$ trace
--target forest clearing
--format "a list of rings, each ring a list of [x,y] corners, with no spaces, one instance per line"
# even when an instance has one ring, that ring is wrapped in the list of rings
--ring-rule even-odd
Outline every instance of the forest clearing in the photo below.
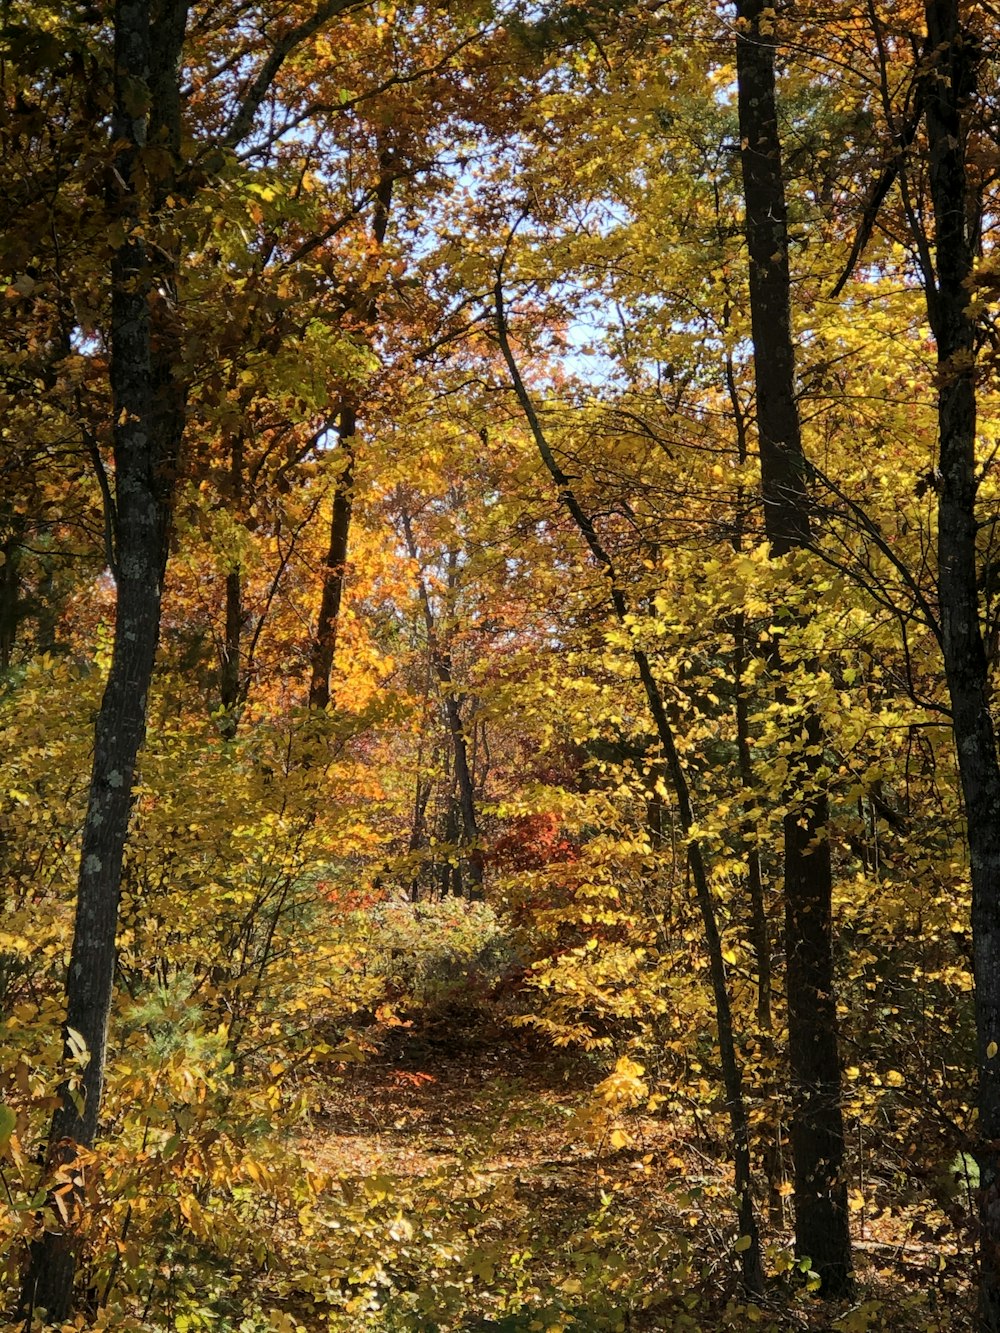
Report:
[[[216,0],[4,0],[0,24],[0,1100],[0,1326],[9,1333],[487,1333],[803,1330],[1000,1333],[1000,421],[999,417],[1000,12],[993,0]]]

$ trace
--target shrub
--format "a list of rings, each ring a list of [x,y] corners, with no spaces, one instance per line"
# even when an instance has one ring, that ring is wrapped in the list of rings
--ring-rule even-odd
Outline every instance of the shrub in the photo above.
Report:
[[[435,903],[390,902],[377,905],[363,914],[367,930],[365,972],[383,978],[387,999],[409,1010],[421,1010],[431,1014],[452,1008],[460,1001],[465,1006],[483,1005],[511,971],[518,967],[518,957],[504,922],[488,904],[449,899]]]

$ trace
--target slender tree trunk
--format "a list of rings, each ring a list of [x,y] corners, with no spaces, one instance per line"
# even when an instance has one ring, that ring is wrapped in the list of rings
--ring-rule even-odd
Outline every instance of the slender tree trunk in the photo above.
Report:
[[[241,664],[243,615],[241,570],[237,563],[227,574],[225,584],[225,612],[224,635],[219,664],[219,696],[222,713],[219,725],[224,740],[234,740],[238,729],[240,708],[243,701]],[[232,503],[237,512],[241,509],[243,497],[243,436],[239,433],[231,440],[230,481]]]
[[[996,1055],[1000,1038],[1000,768],[991,713],[988,663],[982,634],[977,583],[975,438],[977,417],[975,323],[970,307],[974,251],[969,216],[969,186],[963,113],[973,92],[977,49],[972,33],[962,25],[959,0],[927,0],[928,59],[924,79],[931,189],[935,229],[934,249],[936,273],[926,273],[929,314],[937,345],[939,442],[938,573],[944,660],[967,824],[972,888],[972,929],[979,1084],[974,1149],[980,1172],[979,1210],[980,1244],[979,1327],[986,1333],[1000,1331],[1000,1056]]]
[[[220,732],[224,740],[234,740],[238,729],[241,698],[241,677],[242,625],[243,617],[241,572],[238,566],[227,573],[225,584],[225,614],[224,637],[219,667],[219,696],[222,713],[219,723]]]
[[[766,531],[774,557],[808,546],[810,539],[809,499],[794,383],[795,364],[790,307],[790,276],[785,191],[776,102],[774,39],[760,30],[764,0],[738,0],[737,65],[741,152],[745,208],[745,230],[748,247],[751,320],[755,358],[758,440]]]
[[[21,616],[20,543],[20,532],[15,530],[6,537],[0,545],[0,553],[3,557],[3,562],[0,566],[0,672],[7,673],[11,664]]]
[[[431,680],[431,666],[428,658],[424,681],[418,744],[415,765],[415,785],[413,811],[408,850],[412,856],[424,847],[426,840],[427,807],[433,790],[432,779],[424,776],[424,761]],[[415,903],[419,898],[421,876],[418,863],[414,865],[410,886],[410,897]],[[433,771],[436,756],[432,753],[431,766]]]
[[[468,743],[462,713],[462,697],[455,687],[449,643],[441,639],[425,582],[419,576],[418,589],[426,625],[431,663],[439,684],[452,751],[453,769],[457,790],[463,843],[469,849],[467,861],[471,885],[470,898],[482,898],[483,864],[482,852],[478,845],[479,834],[474,781],[468,753]],[[409,515],[403,512],[402,521],[408,552],[412,560],[417,560],[417,548]]]
[[[758,973],[757,1000],[757,1019],[762,1034],[770,1034],[773,1026],[771,1003],[771,948],[765,904],[764,887],[759,846],[754,843],[746,849],[747,882],[751,908],[751,928]],[[747,633],[744,615],[735,616],[733,662],[738,763],[741,786],[746,796],[751,796],[755,788],[752,762],[748,700],[744,680],[747,658]]]
[[[324,563],[323,586],[316,634],[312,649],[309,700],[310,707],[324,709],[329,706],[331,695],[330,681],[335,659],[337,634],[346,573],[352,512],[355,457],[354,444],[356,417],[354,406],[345,398],[341,403],[338,420],[338,443],[343,465],[335,484],[328,549]]]
[[[463,842],[469,850],[467,863],[471,885],[470,897],[481,898],[482,858],[478,843],[479,834],[475,794],[471,769],[468,758],[468,745],[461,714],[461,704],[454,691],[449,662],[445,661],[439,664],[439,677],[445,698],[445,707],[452,744]]]
[[[449,849],[457,844],[460,836],[459,813],[456,798],[456,780],[453,765],[453,749],[449,746],[445,753],[445,772],[446,784],[443,793],[443,838],[444,858],[438,866],[438,897],[461,896],[461,874],[457,859],[453,859]]]
[[[346,573],[354,495],[355,439],[357,424],[357,403],[346,394],[340,401],[337,431],[339,449],[344,462],[335,486],[328,549],[324,564],[323,585],[316,634],[311,651],[309,701],[310,708],[327,709],[331,699],[330,681],[335,662],[337,637]],[[381,175],[376,189],[372,233],[376,250],[380,250],[384,242],[389,220],[394,180],[389,151],[384,146],[379,156]],[[368,289],[359,296],[351,312],[369,335],[377,312],[377,291]]]
[[[422,849],[425,843],[426,811],[432,788],[430,782],[424,779],[418,768],[414,797],[413,815],[410,836],[408,843],[408,850],[413,856]],[[415,869],[410,882],[410,899],[414,902],[419,901],[420,883],[420,873]]]
[[[632,654],[661,747],[662,760],[673,787],[681,828],[688,841],[688,861],[702,920],[714,999],[723,1083],[732,1136],[738,1221],[744,1245],[740,1253],[744,1289],[752,1296],[764,1291],[764,1272],[753,1193],[749,1127],[720,932],[706,866],[699,839],[690,836],[695,823],[689,783],[676,746],[673,730],[654,671],[645,652],[636,646]],[[627,624],[628,602],[618,582],[616,567],[553,453],[518,367],[508,336],[501,272],[494,287],[494,294],[499,344],[517,396],[542,460],[558,490],[559,498],[584,540],[598,568],[607,577],[610,600],[617,622]]]
[[[784,874],[791,1113],[790,1138],[794,1171],[796,1248],[800,1255],[809,1257],[827,1295],[837,1296],[851,1287],[851,1258],[836,1008],[833,986],[832,871],[827,833],[827,799],[818,777],[825,738],[819,718],[811,712],[805,719],[806,742],[798,759],[799,781],[790,780],[787,798],[791,807],[784,820]],[[741,150],[750,269],[750,300],[757,400],[757,418],[765,528],[775,559],[810,543],[809,503],[795,387],[785,194],[775,95],[774,40],[761,22],[765,0],[738,0],[737,65]],[[798,785],[806,787],[806,800],[795,799]]]
[[[148,0],[118,0],[115,11],[115,106],[111,135],[117,151],[108,206],[123,224],[124,240],[113,252],[111,268],[111,374],[115,476],[117,606],[111,666],[95,729],[94,759],[82,842],[75,927],[68,973],[65,1058],[72,1068],[83,1044],[86,1064],[61,1087],[61,1103],[54,1115],[49,1148],[50,1183],[73,1185],[63,1199],[69,1216],[47,1230],[34,1247],[22,1295],[24,1311],[45,1309],[51,1322],[63,1320],[70,1312],[79,1245],[81,1156],[95,1143],[105,1073],[107,1032],[116,957],[116,935],[122,865],[129,824],[136,759],[145,735],[147,701],[159,634],[162,581],[165,569],[176,456],[183,427],[184,391],[174,376],[176,341],[169,304],[174,284],[160,254],[152,255],[144,239],[141,155],[149,132],[166,131],[168,147],[173,147],[171,107],[146,100],[172,62],[174,88],[187,6],[178,6],[157,27],[159,35],[176,35],[174,51],[154,48]],[[154,336],[154,301],[161,292]]]

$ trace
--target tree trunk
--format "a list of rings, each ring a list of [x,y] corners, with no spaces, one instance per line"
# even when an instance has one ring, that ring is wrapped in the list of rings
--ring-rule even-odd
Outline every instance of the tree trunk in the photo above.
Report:
[[[240,666],[241,662],[243,613],[242,600],[242,582],[240,570],[238,566],[227,573],[225,585],[225,614],[224,637],[219,666],[219,698],[222,711],[219,721],[219,730],[224,740],[233,740],[237,734],[242,696]]]
[[[70,1309],[79,1243],[78,1150],[92,1146],[98,1125],[115,962],[115,943],[122,862],[127,837],[136,759],[145,735],[147,698],[159,635],[161,594],[187,398],[178,315],[177,259],[166,246],[146,241],[158,218],[173,207],[173,197],[194,193],[197,181],[181,171],[182,106],[180,72],[189,0],[115,0],[113,102],[110,131],[114,160],[108,173],[108,220],[115,238],[111,261],[111,378],[115,472],[114,497],[105,489],[109,534],[113,538],[117,607],[111,666],[95,729],[94,761],[82,843],[75,931],[67,980],[66,1059],[79,1067],[80,1042],[86,1047],[86,1067],[66,1080],[53,1122],[49,1154],[53,1184],[72,1182],[70,1221],[56,1222],[34,1245],[22,1290],[22,1314],[45,1307],[51,1320],[62,1320]],[[255,118],[275,78],[292,52],[351,4],[353,0],[323,0],[307,18],[284,33],[260,67],[218,142],[233,150],[253,131]],[[147,146],[155,150],[155,171],[151,169]]]
[[[354,445],[356,414],[353,405],[345,399],[341,404],[338,420],[339,451],[345,462],[335,484],[328,550],[324,563],[323,584],[317,629],[312,651],[309,697],[309,707],[324,709],[329,706],[331,696],[330,681],[335,659],[337,633],[345,579],[353,501],[353,489],[355,458]]]
[[[958,0],[927,0],[928,62],[924,77],[931,191],[935,228],[935,274],[925,274],[930,319],[937,346],[939,374],[938,408],[939,434],[938,578],[944,660],[967,824],[972,888],[972,928],[979,1085],[974,1150],[980,1172],[979,1210],[980,1236],[979,1328],[987,1333],[1000,1331],[1000,1055],[1000,820],[1000,768],[989,704],[989,672],[981,625],[977,584],[975,435],[977,418],[975,325],[970,306],[974,252],[968,213],[969,185],[963,112],[973,91],[977,48],[972,33],[961,25]]]
[[[21,615],[20,542],[21,533],[16,529],[6,536],[0,546],[0,554],[4,558],[0,567],[0,672],[6,673],[11,665]]]
[[[339,448],[345,463],[335,484],[328,549],[324,564],[323,585],[316,634],[311,651],[309,701],[310,708],[327,709],[331,699],[330,681],[336,654],[336,642],[345,581],[354,495],[355,439],[357,424],[357,404],[345,395],[340,402],[337,431]],[[387,230],[394,182],[389,151],[384,146],[379,155],[381,175],[376,189],[372,233],[376,250],[381,250]],[[368,336],[377,312],[377,291],[367,290],[358,295],[352,312]]]
[[[418,589],[427,631],[431,664],[439,684],[452,751],[453,770],[457,787],[463,844],[468,848],[468,868],[471,885],[470,898],[482,899],[483,857],[478,844],[479,835],[474,782],[468,754],[468,744],[462,714],[462,697],[456,690],[452,672],[450,644],[441,640],[424,578],[419,576]],[[409,515],[404,512],[401,520],[410,559],[417,560],[417,548]],[[451,576],[454,572],[454,559],[452,555]]]
[[[817,784],[824,740],[820,719],[810,713],[805,720],[807,739],[799,760],[800,783],[807,788],[807,800],[797,799],[791,782],[786,798],[792,806],[784,821],[784,870],[791,1116],[790,1137],[794,1173],[796,1247],[821,1277],[823,1294],[835,1297],[851,1287],[851,1259],[836,1009],[833,987],[832,874],[827,832],[827,799]],[[738,0],[737,75],[757,405],[758,440],[765,528],[774,559],[810,543],[809,502],[794,379],[794,353],[790,309],[790,277],[784,184],[776,105],[773,40],[761,22],[764,0]]]
[[[454,691],[449,663],[446,659],[438,663],[438,674],[444,694],[449,733],[452,741],[455,773],[457,783],[463,842],[468,849],[468,867],[470,883],[470,897],[477,899],[482,897],[483,868],[481,851],[478,845],[479,831],[472,774],[468,759],[468,745],[461,714],[461,704]]]
[[[111,665],[95,728],[94,758],[82,842],[75,927],[66,986],[65,1058],[72,1068],[83,1042],[86,1062],[81,1074],[68,1076],[53,1120],[49,1148],[50,1183],[74,1185],[65,1200],[70,1218],[47,1230],[33,1248],[22,1294],[24,1312],[45,1308],[50,1322],[68,1317],[80,1241],[79,1156],[95,1143],[105,1073],[107,1029],[113,988],[121,872],[129,824],[136,759],[145,734],[147,701],[159,634],[162,581],[165,570],[176,457],[183,429],[184,391],[173,375],[177,337],[169,302],[175,285],[159,251],[154,255],[144,240],[141,155],[148,137],[163,129],[168,148],[175,147],[172,108],[146,99],[172,62],[174,90],[187,6],[176,6],[156,24],[157,37],[176,36],[173,52],[154,39],[147,0],[118,0],[115,11],[115,106],[111,133],[116,152],[108,209],[123,224],[124,240],[113,251],[111,266],[111,375],[115,477],[117,607]]]
[[[219,726],[222,737],[227,741],[235,739],[243,697],[241,666],[243,613],[241,568],[237,563],[227,574],[225,584],[225,616],[223,644],[219,658],[219,698],[222,711]],[[237,513],[243,506],[244,439],[241,433],[236,433],[231,442],[230,469],[231,500]]]

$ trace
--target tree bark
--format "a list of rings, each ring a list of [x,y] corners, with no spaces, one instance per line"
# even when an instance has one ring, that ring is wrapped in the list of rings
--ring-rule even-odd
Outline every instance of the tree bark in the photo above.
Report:
[[[80,1240],[78,1180],[82,1157],[94,1142],[99,1118],[115,962],[115,943],[122,864],[128,832],[136,759],[145,735],[147,699],[159,635],[161,597],[187,396],[178,313],[177,257],[146,238],[175,196],[191,195],[198,185],[181,167],[182,105],[180,70],[190,0],[115,0],[113,102],[110,135],[114,151],[107,192],[109,223],[119,223],[123,239],[114,243],[111,261],[111,388],[115,468],[114,497],[105,485],[118,603],[111,666],[95,729],[94,761],[82,843],[75,930],[67,980],[66,1061],[74,1063],[82,1041],[87,1053],[82,1075],[67,1078],[53,1122],[49,1150],[50,1184],[72,1183],[73,1216],[52,1223],[32,1250],[21,1294],[22,1314],[45,1308],[51,1321],[63,1319],[69,1311]],[[289,55],[356,0],[324,0],[306,20],[285,31],[259,66],[219,143],[233,150],[252,132],[255,116]],[[155,149],[155,171],[148,170],[147,145]]]
[[[979,1328],[987,1333],[1000,1331],[1000,1056],[996,1055],[1000,1038],[1000,768],[991,713],[988,662],[981,627],[977,582],[975,441],[977,421],[975,321],[970,308],[974,250],[970,218],[965,112],[973,92],[978,48],[971,31],[962,24],[958,0],[926,0],[928,54],[923,79],[934,225],[935,272],[925,274],[930,321],[937,345],[939,448],[938,575],[944,661],[967,824],[972,888],[972,926],[978,1078],[978,1116],[973,1147],[980,1171],[979,1209],[980,1237]]]
[[[225,741],[233,740],[237,734],[242,697],[241,664],[243,613],[242,598],[242,580],[239,566],[228,571],[225,584],[225,615],[224,636],[219,665],[219,696],[222,712],[219,722],[220,733]]]
[[[162,582],[165,570],[176,459],[183,427],[184,389],[174,377],[176,334],[169,305],[175,284],[160,252],[153,254],[144,237],[146,206],[141,159],[148,139],[157,138],[176,149],[171,132],[178,124],[169,104],[151,100],[155,77],[172,61],[174,98],[186,5],[173,6],[174,51],[155,45],[148,0],[118,0],[115,10],[115,97],[111,136],[117,151],[109,189],[109,212],[121,222],[125,238],[113,251],[111,266],[111,376],[115,477],[117,606],[111,665],[95,728],[94,758],[82,841],[74,935],[66,984],[65,1059],[72,1065],[83,1043],[86,1066],[63,1084],[49,1143],[50,1183],[73,1185],[64,1198],[68,1216],[48,1228],[33,1249],[22,1294],[24,1311],[44,1309],[51,1322],[68,1317],[80,1240],[78,1186],[87,1151],[95,1142],[105,1073],[107,1031],[113,986],[121,873],[130,817],[136,759],[145,735],[147,700],[159,635]],[[168,26],[161,18],[158,35]]]
[[[0,544],[0,554],[3,558],[0,568],[0,673],[5,673],[10,669],[23,608],[20,572],[20,555],[21,525],[9,520],[11,529]]]
[[[328,550],[324,562],[323,585],[316,633],[311,654],[309,704],[311,708],[325,709],[329,706],[331,695],[330,681],[335,659],[337,634],[346,573],[352,512],[355,457],[354,444],[356,417],[354,406],[345,398],[341,404],[337,426],[339,448],[344,464],[335,485]]]
[[[468,746],[461,713],[461,704],[455,693],[449,663],[439,661],[438,672],[444,696],[449,733],[452,741],[454,764],[457,783],[463,842],[469,850],[467,863],[471,885],[470,896],[477,899],[483,897],[481,888],[483,876],[482,854],[478,845],[479,834],[475,792],[468,757]]]
[[[241,668],[243,615],[241,570],[238,563],[227,574],[225,584],[225,611],[224,636],[219,661],[219,698],[222,711],[219,723],[220,732],[224,740],[233,740],[237,734],[241,706],[244,700]],[[237,433],[231,441],[230,472],[231,499],[237,511],[242,507],[243,481],[244,442],[242,434]]]
[[[827,1296],[836,1296],[851,1288],[851,1258],[836,1008],[833,986],[832,872],[827,832],[827,799],[818,779],[824,741],[821,719],[809,712],[805,721],[806,739],[798,760],[800,780],[790,782],[787,798],[792,807],[784,820],[784,874],[791,1113],[790,1136],[794,1173],[796,1249],[801,1256],[808,1256]],[[794,382],[795,365],[790,308],[790,270],[782,157],[776,106],[774,41],[761,21],[765,0],[738,0],[737,76],[756,393],[756,408],[765,528],[773,559],[809,545],[811,536],[806,471]],[[793,786],[806,786],[807,799],[797,799]]]

